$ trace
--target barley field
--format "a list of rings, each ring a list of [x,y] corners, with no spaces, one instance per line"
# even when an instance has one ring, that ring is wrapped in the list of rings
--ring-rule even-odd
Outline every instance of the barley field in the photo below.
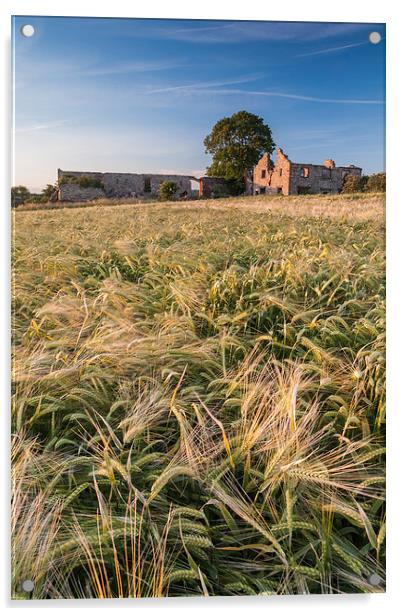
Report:
[[[275,198],[255,197],[199,202],[87,207],[44,211],[15,211],[13,229],[12,598],[141,597],[384,592],[385,583],[384,455],[385,451],[384,318],[384,198],[380,195]],[[22,580],[32,580],[35,588],[29,594],[21,589]]]

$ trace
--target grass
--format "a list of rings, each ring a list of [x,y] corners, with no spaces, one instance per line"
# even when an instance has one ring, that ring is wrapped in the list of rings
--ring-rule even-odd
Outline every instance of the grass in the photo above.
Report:
[[[25,578],[35,583],[31,598],[111,597],[378,592],[384,591],[385,533],[384,488],[384,272],[384,203],[381,195],[359,197],[261,197],[204,202],[128,205],[14,213],[13,272],[13,505],[12,514],[13,598],[27,598],[20,585]],[[383,581],[379,586],[369,580],[375,571]]]

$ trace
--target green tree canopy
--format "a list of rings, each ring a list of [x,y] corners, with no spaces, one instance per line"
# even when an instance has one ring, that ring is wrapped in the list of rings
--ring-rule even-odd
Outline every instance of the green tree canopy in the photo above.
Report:
[[[54,185],[50,184],[47,184],[45,188],[41,191],[41,198],[42,202],[47,202],[56,199],[56,195],[57,189]]]
[[[31,194],[29,190],[24,186],[20,185],[11,188],[11,207],[15,207],[26,202],[30,199]]]
[[[251,173],[254,166],[265,152],[272,153],[275,147],[270,128],[261,117],[243,110],[236,113],[229,117],[222,118],[213,127],[211,132],[204,140],[205,152],[212,155],[212,162],[207,171],[208,176],[224,177],[225,179],[243,183],[246,176]]]

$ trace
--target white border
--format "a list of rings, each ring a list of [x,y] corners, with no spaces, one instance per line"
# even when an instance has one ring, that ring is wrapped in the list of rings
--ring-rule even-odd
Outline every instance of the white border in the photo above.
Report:
[[[1,126],[3,133],[1,154],[4,182],[1,210],[1,269],[3,285],[1,308],[1,323],[3,327],[2,364],[2,382],[3,418],[1,428],[3,442],[2,505],[9,502],[8,460],[9,450],[8,404],[9,396],[9,293],[10,213],[9,209],[11,125],[10,50],[10,18],[12,14],[29,15],[89,16],[233,19],[260,19],[273,20],[387,23],[387,273],[388,291],[387,295],[388,449],[387,474],[388,483],[387,498],[389,516],[387,550],[387,593],[374,595],[277,597],[255,598],[239,597],[231,598],[148,600],[135,601],[125,600],[86,601],[12,602],[7,599],[9,592],[9,538],[7,506],[1,508],[2,520],[0,537],[4,544],[1,563],[1,597],[3,608],[21,611],[27,609],[39,613],[46,609],[73,609],[77,614],[102,610],[134,609],[159,614],[165,610],[195,615],[228,610],[234,615],[241,614],[247,609],[263,613],[308,615],[336,614],[340,612],[378,616],[380,612],[393,613],[400,602],[401,555],[402,549],[400,520],[401,514],[398,510],[398,494],[400,490],[400,460],[402,425],[399,389],[402,340],[400,323],[401,319],[402,284],[400,244],[402,245],[400,143],[402,136],[401,107],[401,72],[400,67],[402,31],[401,4],[393,0],[377,2],[342,0],[327,3],[320,0],[290,0],[274,3],[263,0],[256,0],[252,3],[241,3],[207,0],[194,4],[186,0],[154,0],[151,4],[117,0],[109,3],[87,2],[80,0],[14,0],[3,0],[0,9],[1,44],[5,52],[1,67],[4,114]]]

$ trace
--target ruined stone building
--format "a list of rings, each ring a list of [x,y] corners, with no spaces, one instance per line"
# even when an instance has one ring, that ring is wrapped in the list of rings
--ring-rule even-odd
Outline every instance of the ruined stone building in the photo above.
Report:
[[[200,178],[192,176],[180,175],[149,174],[67,171],[58,169],[58,180],[57,201],[79,202],[90,201],[103,198],[126,198],[147,197],[154,198],[158,196],[160,185],[165,181],[174,181],[178,186],[176,198],[189,197],[193,196],[197,197],[212,198],[220,195],[229,189],[225,178],[205,176]]]
[[[280,147],[277,151],[275,164],[272,163],[268,154],[264,154],[255,167],[253,173],[253,194],[261,194],[265,193],[289,195],[302,194],[317,194],[340,193],[346,174],[361,177],[362,169],[353,165],[342,167],[337,167],[332,159],[326,160],[320,165],[292,162]]]
[[[154,198],[158,196],[160,185],[165,181],[173,181],[179,186],[175,198],[185,198],[193,196],[208,198],[231,194],[228,182],[223,178],[206,176],[199,178],[187,175],[178,175],[96,172],[66,171],[58,169],[58,183],[57,200],[62,201],[90,201],[103,198],[126,198],[147,197]],[[269,154],[264,154],[254,168],[252,176],[246,180],[245,194],[280,194],[287,195],[340,193],[344,179],[348,175],[361,177],[362,169],[353,165],[338,168],[330,158],[320,165],[292,162],[280,147],[277,151],[275,165],[270,159]]]
[[[147,174],[123,173],[65,171],[58,168],[58,201],[87,201],[104,198],[156,197],[160,186],[165,181],[174,181],[178,186],[177,197],[191,196],[193,189],[198,193],[199,180],[191,176],[180,175]]]

